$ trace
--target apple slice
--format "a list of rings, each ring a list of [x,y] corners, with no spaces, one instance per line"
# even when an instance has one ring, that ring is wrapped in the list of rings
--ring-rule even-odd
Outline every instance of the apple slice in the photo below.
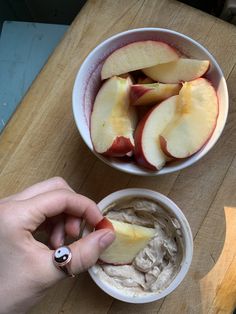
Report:
[[[118,77],[113,77],[105,82],[97,94],[91,116],[91,137],[95,151],[106,156],[117,157],[124,156],[133,150],[134,146],[134,141],[133,134],[136,124],[137,119],[135,109],[131,106],[129,106],[129,96],[131,81],[129,77],[125,79]]]
[[[169,98],[159,104],[152,109],[147,114],[139,123],[135,132],[135,158],[138,164],[151,170],[159,170],[163,167],[167,160],[166,156],[163,152],[160,145],[159,136],[164,130],[171,121],[176,117],[177,113],[177,107],[179,96],[177,95]]]
[[[106,229],[110,229],[114,231],[114,229],[113,225],[108,218],[104,217],[103,219],[96,224],[95,229],[95,230]]]
[[[116,239],[114,241],[102,254],[99,258],[102,262],[115,265],[119,265],[130,264],[138,253],[144,248],[155,234],[155,229],[127,223],[118,221],[112,219],[108,219],[105,217],[101,222],[96,225],[95,230],[103,228],[107,228],[111,229],[110,223],[111,224],[116,235]]]
[[[132,84],[135,84],[135,81],[133,76],[129,73],[125,73],[118,76],[124,79],[128,79],[129,78]]]
[[[140,41],[129,44],[122,47],[114,51],[105,61],[102,68],[101,73],[101,78],[106,79],[116,75],[118,75],[132,71],[141,69],[153,66],[159,64],[173,61],[178,59],[178,55],[174,49],[167,44],[162,42],[156,41],[148,40],[146,41]]]
[[[218,102],[216,93],[210,82],[203,78],[200,78],[190,82],[184,83],[179,95],[180,99],[178,110],[180,114],[178,118],[165,129],[161,134],[160,140],[163,151],[170,156],[177,158],[185,158],[192,155],[202,148],[205,143],[209,140],[215,128],[218,115]]]
[[[207,60],[202,60],[190,59],[180,58],[172,62],[157,65],[149,68],[143,69],[143,71],[146,75],[154,80],[164,83],[177,83],[185,81],[190,81],[198,78],[205,74],[209,67],[210,62]]]
[[[131,104],[136,106],[141,105],[152,105],[165,99],[178,94],[181,88],[181,84],[170,84],[155,83],[151,84],[136,84],[131,86],[130,95],[130,100]]]
[[[141,77],[139,78],[138,79],[137,84],[150,84],[155,83],[155,81],[148,77]]]

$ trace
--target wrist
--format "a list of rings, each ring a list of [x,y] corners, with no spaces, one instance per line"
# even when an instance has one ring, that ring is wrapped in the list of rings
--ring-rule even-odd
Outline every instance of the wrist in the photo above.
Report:
[[[33,306],[41,300],[44,294],[40,294],[36,296],[32,296],[32,294],[26,292],[23,288],[23,292],[18,290],[19,291],[14,291],[11,289],[3,289],[5,290],[0,289],[0,314],[24,314],[28,312],[32,306]]]

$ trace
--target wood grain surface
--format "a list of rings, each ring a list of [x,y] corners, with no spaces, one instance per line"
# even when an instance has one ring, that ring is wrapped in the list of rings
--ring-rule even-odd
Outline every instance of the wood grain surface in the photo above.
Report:
[[[93,0],[87,2],[75,20],[52,56],[35,81],[0,138],[0,196],[6,196],[38,181],[57,175],[64,177],[75,190],[97,201],[114,191],[128,187],[143,187],[155,190],[169,196],[183,211],[190,223],[194,238],[194,256],[190,271],[182,283],[171,295],[160,301],[143,305],[128,304],[115,300],[104,293],[94,284],[86,272],[75,279],[68,279],[51,289],[43,301],[32,309],[31,314],[60,313],[68,314],[137,313],[147,314],[158,313],[194,314],[199,313],[230,313],[234,308],[221,309],[219,302],[225,302],[219,295],[226,289],[231,293],[231,285],[235,285],[235,256],[223,263],[213,279],[215,286],[208,286],[203,292],[202,283],[207,274],[213,269],[219,258],[224,247],[226,232],[226,222],[224,207],[236,207],[236,108],[236,92],[235,88],[236,74],[236,27],[176,1],[162,0],[127,1],[123,0]],[[155,178],[138,177],[119,172],[99,161],[86,147],[79,135],[72,117],[71,102],[72,89],[75,76],[82,62],[91,49],[103,40],[116,33],[138,27],[163,27],[182,32],[203,44],[215,56],[226,77],[230,96],[230,112],[224,132],[214,148],[197,164],[180,172]],[[231,298],[235,297],[232,290]],[[231,302],[231,308],[236,302]]]

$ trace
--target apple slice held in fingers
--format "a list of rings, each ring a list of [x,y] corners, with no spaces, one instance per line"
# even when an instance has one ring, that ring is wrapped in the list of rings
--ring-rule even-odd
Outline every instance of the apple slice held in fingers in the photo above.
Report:
[[[178,59],[179,57],[176,51],[172,47],[165,43],[158,41],[146,40],[148,41],[138,41],[124,46],[116,50],[108,56],[103,65],[101,72],[101,78],[106,79],[111,77],[117,75],[153,66],[159,64],[173,61]]]
[[[95,230],[106,228],[114,230],[116,237],[114,241],[102,254],[99,259],[103,262],[115,265],[131,264],[136,255],[144,248],[155,234],[155,229],[131,224],[110,219],[105,217],[103,220],[96,225]]]
[[[130,99],[131,105],[139,106],[140,105],[152,105],[154,104],[170,97],[178,94],[182,86],[181,84],[170,84],[154,83],[152,84],[136,84],[131,86],[130,95]]]
[[[146,115],[139,123],[136,129],[135,134],[135,158],[138,164],[142,166],[151,170],[160,170],[165,164],[167,160],[166,156],[161,148],[159,139],[160,135],[172,120],[176,118],[176,114],[179,96],[177,95],[169,98],[159,104],[149,111]]]
[[[190,82],[184,83],[179,95],[180,99],[178,110],[179,112],[179,117],[162,132],[160,139],[163,152],[168,155],[175,158],[185,158],[190,156],[200,150],[209,139],[214,131],[217,122],[218,112],[218,101],[215,90],[207,80],[203,78],[200,78]]]
[[[108,218],[104,217],[103,219],[96,224],[95,229],[95,230],[106,229],[112,229],[110,230],[114,231],[114,228],[112,223]]]
[[[134,141],[133,134],[137,120],[136,113],[133,107],[129,105],[129,97],[131,82],[129,77],[125,79],[118,77],[112,77],[103,84],[96,97],[91,117],[91,137],[95,151],[106,156],[115,157],[121,157],[132,151],[134,147]]]
[[[208,60],[201,60],[180,58],[172,62],[167,63],[163,64],[159,64],[155,66],[143,69],[144,74],[152,79],[164,83],[177,83],[185,81],[190,81],[198,78],[204,75],[207,71],[209,67],[210,63]]]

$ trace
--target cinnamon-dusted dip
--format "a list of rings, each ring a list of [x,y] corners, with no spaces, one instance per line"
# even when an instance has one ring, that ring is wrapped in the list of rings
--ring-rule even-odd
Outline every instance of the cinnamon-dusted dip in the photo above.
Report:
[[[119,289],[125,290],[125,292],[137,295],[141,295],[149,293],[156,293],[161,291],[166,288],[175,277],[179,271],[183,256],[183,244],[181,227],[177,219],[173,216],[165,209],[155,201],[147,198],[129,197],[125,198],[113,203],[103,210],[103,214],[107,217],[115,220],[147,227],[155,228],[156,232],[155,235],[144,249],[138,253],[131,265],[112,265],[106,264],[96,265],[95,271],[101,280],[105,281],[110,284]]]

